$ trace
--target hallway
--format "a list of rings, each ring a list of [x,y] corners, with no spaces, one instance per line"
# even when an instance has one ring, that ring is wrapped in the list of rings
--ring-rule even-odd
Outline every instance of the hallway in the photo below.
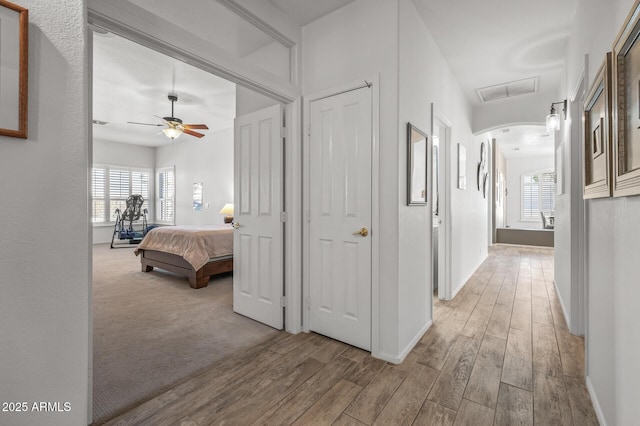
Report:
[[[335,424],[344,425],[379,424],[503,425],[530,424],[589,425],[598,424],[584,382],[584,339],[569,334],[553,286],[553,250],[510,246],[493,246],[488,257],[452,302],[435,302],[434,324],[401,365],[393,365],[371,357],[363,351],[316,334],[279,335],[270,341],[221,362],[218,366],[178,386],[113,420],[108,424],[184,425],[233,424]]]

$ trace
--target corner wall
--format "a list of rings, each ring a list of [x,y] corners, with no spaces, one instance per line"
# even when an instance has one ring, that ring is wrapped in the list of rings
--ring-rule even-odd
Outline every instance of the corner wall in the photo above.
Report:
[[[640,240],[640,228],[638,220],[640,216],[640,196],[587,200],[587,289],[588,293],[586,342],[587,382],[601,425],[635,425],[640,415],[637,386],[640,375],[640,334],[637,329],[637,316],[640,311],[640,289],[637,278],[640,274],[640,252],[637,245]],[[566,87],[571,88],[575,87],[585,53],[589,55],[587,80],[589,85],[604,58],[606,52],[611,50],[614,40],[633,4],[633,0],[612,0],[605,2],[594,0],[580,0],[567,50]],[[571,185],[571,191],[582,191],[581,185]]]
[[[38,424],[57,425],[88,425],[89,380],[90,232],[88,213],[88,177],[89,163],[88,124],[87,43],[85,2],[80,0],[63,0],[52,2],[21,0],[19,4],[29,10],[29,138],[25,140],[0,136],[0,216],[3,242],[0,249],[0,401],[27,402],[29,410],[25,413],[0,412],[0,424],[17,426]],[[64,411],[64,402],[70,402],[70,412],[32,412],[32,403],[41,401],[58,402]]]
[[[157,148],[155,165],[159,168],[175,165],[176,181],[176,198],[175,215],[176,225],[196,225],[223,224],[223,215],[219,214],[220,209],[227,203],[233,203],[234,165],[234,143],[233,128],[211,133],[201,139],[182,137],[169,145]],[[193,183],[203,183],[203,209],[199,211],[193,211]]]
[[[358,81],[363,82],[379,73],[380,79],[380,138],[379,142],[380,156],[380,181],[379,200],[398,200],[398,194],[398,88],[398,0],[356,0],[346,6],[303,27],[302,63],[303,95]],[[390,361],[399,355],[398,344],[399,317],[398,306],[398,208],[394,202],[385,202],[380,205],[380,230],[371,230],[378,233],[381,247],[379,271],[380,287],[379,354]]]

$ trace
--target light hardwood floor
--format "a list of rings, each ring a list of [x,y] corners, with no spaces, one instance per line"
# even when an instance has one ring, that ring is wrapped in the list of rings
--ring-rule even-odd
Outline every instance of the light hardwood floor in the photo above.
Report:
[[[401,365],[395,365],[373,358],[366,352],[316,334],[289,335],[284,332],[265,344],[226,360],[215,367],[109,422],[115,425],[241,425],[258,424],[411,425],[598,425],[585,385],[583,338],[569,334],[553,285],[553,251],[548,249],[520,248],[513,246],[494,246],[491,254],[451,302],[435,301],[434,324]]]

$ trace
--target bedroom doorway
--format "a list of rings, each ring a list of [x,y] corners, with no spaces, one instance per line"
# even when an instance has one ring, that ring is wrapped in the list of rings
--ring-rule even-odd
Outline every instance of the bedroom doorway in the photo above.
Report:
[[[212,279],[204,289],[192,289],[187,278],[164,271],[159,267],[148,273],[142,272],[139,258],[134,255],[135,244],[119,250],[108,249],[114,227],[110,219],[118,201],[113,185],[121,184],[124,197],[144,187],[149,224],[157,224],[158,215],[165,219],[161,225],[179,224],[198,225],[205,223],[223,224],[224,215],[218,213],[227,202],[236,204],[236,221],[246,225],[241,203],[234,202],[234,117],[240,113],[247,117],[253,109],[272,104],[279,111],[278,117],[271,124],[275,136],[271,145],[277,148],[276,155],[266,160],[271,172],[268,180],[275,185],[269,197],[274,201],[273,213],[277,221],[274,237],[279,237],[280,252],[284,250],[282,213],[283,207],[283,178],[282,115],[288,110],[279,101],[227,81],[221,82],[209,93],[207,87],[211,84],[199,79],[196,74],[207,73],[215,80],[223,80],[207,71],[189,69],[187,64],[167,56],[153,66],[159,52],[137,44],[148,52],[135,51],[131,58],[118,57],[111,66],[105,63],[105,44],[116,42],[111,51],[124,55],[126,48],[122,45],[132,42],[103,29],[94,34],[91,51],[99,70],[93,69],[92,101],[93,136],[90,140],[93,162],[112,167],[105,168],[104,204],[101,210],[93,185],[91,222],[102,213],[106,219],[94,228],[94,244],[92,260],[92,370],[90,380],[93,390],[92,418],[97,424],[108,420],[127,408],[153,397],[223,358],[260,343],[276,335],[283,326],[283,254],[276,261],[263,232],[258,235],[258,254],[269,253],[273,262],[258,262],[260,275],[273,264],[280,268],[279,289],[272,294],[280,320],[267,326],[252,320],[254,307],[238,316],[233,311],[234,284],[237,276],[246,276],[245,285],[253,285],[256,274],[223,274]],[[197,129],[204,136],[199,138],[186,134],[171,140],[161,133],[162,119],[156,121],[154,115],[167,115],[167,94],[135,85],[129,87],[125,80],[141,81],[133,72],[142,68],[130,65],[149,59],[145,66],[163,75],[152,78],[153,86],[165,86],[179,95],[174,114],[189,122],[206,123],[210,129]],[[222,106],[201,119],[195,113],[202,98],[223,100],[233,96],[229,114]],[[264,186],[257,180],[254,189],[262,219],[265,213]],[[157,100],[159,107],[128,108],[137,98]],[[254,152],[259,154],[256,170],[265,172],[265,145],[256,145]],[[159,146],[128,143],[146,131],[139,139],[158,142]],[[131,75],[117,77],[113,69],[119,65]],[[261,118],[256,128],[258,136],[267,124]],[[114,106],[100,106],[103,99],[120,102]],[[159,198],[157,190],[161,187],[173,189]],[[198,210],[195,206],[194,189],[196,182],[198,187]],[[244,255],[238,254],[234,259],[239,262]],[[259,297],[265,299],[262,287]],[[113,137],[105,135],[111,129]]]

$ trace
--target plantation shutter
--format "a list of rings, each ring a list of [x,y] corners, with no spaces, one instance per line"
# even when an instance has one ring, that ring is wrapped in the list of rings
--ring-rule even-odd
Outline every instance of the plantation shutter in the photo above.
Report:
[[[556,194],[555,185],[555,173],[543,173],[541,181],[541,209],[546,215],[550,215],[555,209],[555,192]]]
[[[95,223],[107,222],[106,205],[106,201],[105,197],[106,193],[106,182],[107,174],[105,168],[93,168],[92,171],[91,186],[92,208],[92,214],[91,221]]]
[[[539,202],[540,200],[539,196],[540,192],[539,179],[537,175],[524,175],[522,178],[522,219],[538,219],[539,217],[540,206]]]
[[[157,208],[156,215],[157,221],[172,224],[175,222],[175,173],[173,168],[165,168],[159,170],[157,174],[157,192],[158,196],[156,204]]]

